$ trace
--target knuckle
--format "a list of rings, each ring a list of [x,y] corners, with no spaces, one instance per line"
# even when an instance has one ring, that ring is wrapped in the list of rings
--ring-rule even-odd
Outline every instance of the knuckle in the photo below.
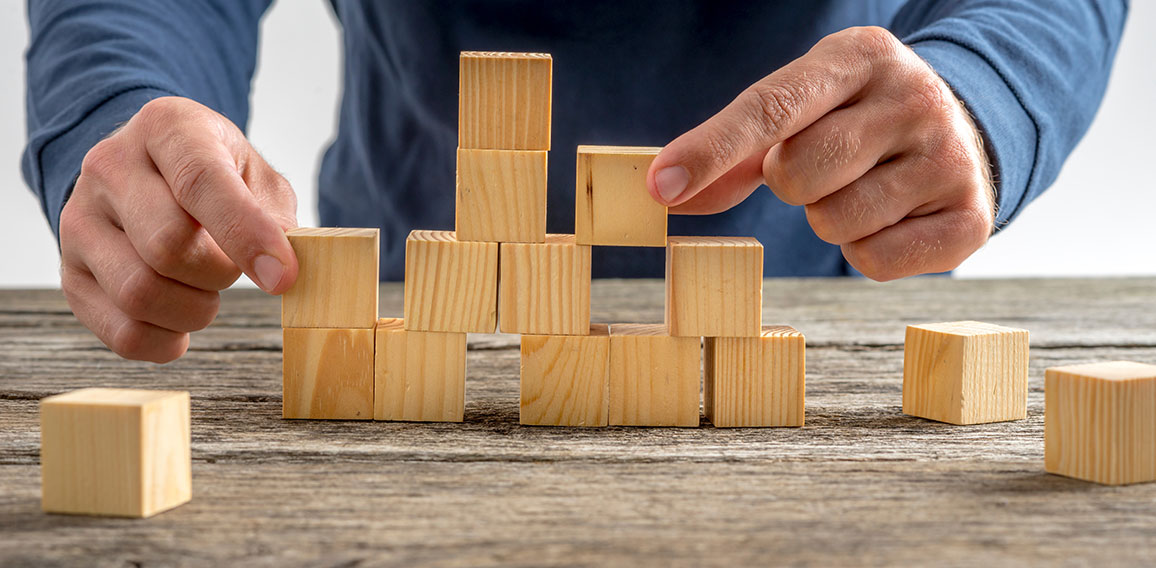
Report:
[[[107,346],[120,356],[132,360],[149,361],[157,363],[166,363],[177,359],[184,351],[183,336],[177,336],[178,340],[155,337],[154,330],[147,325],[136,321],[127,321],[114,330],[106,342]]]
[[[206,157],[193,152],[185,155],[172,169],[171,190],[178,203],[187,210],[196,207],[199,201],[211,195],[211,161]]]
[[[903,276],[897,270],[894,263],[885,258],[867,243],[850,243],[842,246],[844,256],[851,265],[866,277],[879,282],[885,282],[897,279]]]
[[[191,328],[185,331],[197,331],[207,328],[215,319],[219,312],[220,302],[220,294],[216,292],[212,292],[205,295],[197,309],[191,310],[189,328]]]
[[[795,116],[799,111],[803,97],[800,91],[803,87],[797,87],[781,80],[774,82],[761,82],[754,85],[744,93],[743,106],[748,109],[752,121],[764,129],[771,132],[777,132]]]
[[[134,320],[145,320],[150,314],[159,291],[159,277],[148,267],[140,266],[122,281],[113,295],[114,301],[118,309]]]
[[[887,29],[877,26],[854,27],[848,30],[854,48],[866,59],[873,62],[891,63],[901,58],[905,48],[900,40]]]
[[[912,79],[903,102],[904,107],[917,116],[925,116],[940,120],[950,119],[957,110],[958,104],[953,94],[941,78],[928,68],[915,71],[917,77]]]
[[[147,102],[136,114],[136,118],[151,130],[166,129],[183,118],[188,110],[180,97],[161,97]]]
[[[805,206],[806,217],[814,233],[823,241],[837,245],[844,244],[844,232],[836,214],[834,214],[829,205],[821,202]]]
[[[164,224],[145,240],[139,252],[144,260],[160,274],[173,277],[180,273],[184,267],[190,263],[190,253],[196,247],[197,229],[186,221],[175,221]]]
[[[80,177],[107,181],[116,179],[124,169],[127,160],[125,148],[116,138],[106,138],[95,145],[88,151],[82,161]]]

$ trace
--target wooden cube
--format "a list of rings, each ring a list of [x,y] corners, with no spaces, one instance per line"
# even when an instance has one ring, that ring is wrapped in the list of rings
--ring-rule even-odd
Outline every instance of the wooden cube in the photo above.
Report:
[[[961,425],[1026,419],[1029,336],[1028,331],[972,321],[907,326],[905,342],[902,406],[904,413],[937,421]]]
[[[590,319],[591,247],[575,244],[575,236],[550,234],[544,244],[501,243],[499,307],[500,332],[545,335],[583,335],[589,331]]]
[[[1156,481],[1156,365],[1117,361],[1050,368],[1046,370],[1045,453],[1045,470],[1051,473],[1109,485],[1116,485]]]
[[[598,146],[578,146],[576,168],[576,206],[575,231],[578,244],[617,246],[667,246],[667,208],[653,199],[647,189],[646,178],[651,162],[662,148]]]
[[[700,411],[701,341],[698,337],[671,337],[663,324],[615,324],[610,327],[610,387],[609,424],[632,426],[671,426],[694,427],[699,425]]]
[[[410,233],[406,243],[406,259],[404,297],[404,325],[407,330],[421,331],[493,333],[497,327],[498,243],[457,241],[454,232],[417,230]]]
[[[667,249],[666,272],[665,320],[671,335],[680,336],[724,337],[759,337],[761,328],[763,253],[763,246],[755,238],[723,237],[670,237]]]
[[[466,333],[409,331],[404,329],[403,319],[380,319],[376,330],[374,420],[445,422],[462,422],[464,415],[466,352]]]
[[[300,228],[288,231],[287,236],[296,254],[299,265],[298,277],[294,285],[282,295],[282,327],[297,328],[372,328],[377,318],[378,302],[379,229],[324,228]]]
[[[546,233],[547,151],[457,149],[456,238],[462,241],[544,243]]]
[[[704,414],[717,427],[800,427],[804,425],[805,405],[805,339],[802,333],[788,326],[763,326],[760,338],[706,338],[704,344]]]
[[[551,119],[552,57],[547,53],[462,52],[460,58],[459,121],[459,147],[474,149],[550,150]]]
[[[557,335],[523,335],[521,339],[520,422],[524,425],[580,426],[587,427],[606,426],[608,414],[609,362],[609,329],[605,324],[591,325],[586,335],[569,336]]]
[[[373,417],[374,393],[374,329],[320,329],[284,328],[283,333],[283,419],[331,419],[368,420]]]
[[[87,388],[46,398],[40,401],[41,437],[42,506],[45,512],[130,517],[148,517],[188,502],[191,496],[190,425],[189,396],[188,392],[97,388]]]

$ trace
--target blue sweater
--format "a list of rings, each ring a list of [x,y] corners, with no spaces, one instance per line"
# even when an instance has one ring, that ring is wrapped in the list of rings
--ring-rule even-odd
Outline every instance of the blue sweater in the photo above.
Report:
[[[886,26],[931,64],[974,114],[996,168],[1000,226],[1006,224],[1054,181],[1066,157],[1089,126],[1104,91],[1127,11],[1127,0],[833,0],[714,2],[664,0],[659,7],[620,0],[557,2],[458,0],[331,0],[344,31],[344,87],[338,136],[324,158],[318,187],[322,225],[381,227],[382,278],[402,279],[405,235],[413,228],[453,229],[458,55],[461,50],[542,51],[554,55],[553,149],[549,164],[548,230],[573,232],[575,147],[579,144],[662,145],[714,114],[747,86],[800,55],[824,35],[855,25]],[[247,123],[249,89],[257,55],[259,23],[269,0],[30,0],[31,43],[27,55],[27,143],[22,170],[54,232],[86,151],[151,99],[171,94],[192,98],[222,113],[243,129]],[[766,245],[765,272],[769,277],[853,274],[836,247],[820,241],[808,227],[802,208],[784,205],[763,187],[742,204],[725,213],[705,217],[671,216],[670,234],[753,235]],[[599,248],[594,252],[594,276],[662,276],[663,250]]]

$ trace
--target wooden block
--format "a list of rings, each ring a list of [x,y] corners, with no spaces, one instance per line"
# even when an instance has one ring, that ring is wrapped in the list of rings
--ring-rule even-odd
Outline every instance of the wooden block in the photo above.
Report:
[[[788,326],[763,326],[760,337],[724,338],[706,338],[704,342],[704,414],[717,427],[800,427],[804,425],[805,407],[805,339],[802,333]]]
[[[295,251],[299,265],[297,281],[282,297],[282,328],[373,328],[377,318],[378,302],[379,229],[324,228],[300,228],[288,231],[287,236]]]
[[[759,337],[761,328],[763,253],[763,246],[755,238],[721,237],[670,237],[667,248],[666,275],[665,320],[671,334],[677,336],[727,337]]]
[[[607,426],[609,387],[609,329],[605,324],[591,325],[586,335],[567,336],[557,335],[523,335],[521,339],[521,353],[520,388],[521,392],[520,421],[523,425],[581,426],[590,427]]]
[[[283,419],[333,419],[368,420],[372,418],[374,402],[374,329],[322,329],[284,328],[283,333]]]
[[[591,247],[575,244],[574,236],[550,234],[544,244],[501,243],[499,307],[500,329],[503,333],[515,333],[549,335],[583,335],[589,331],[590,319]]]
[[[1045,470],[1051,473],[1109,485],[1116,485],[1156,481],[1156,365],[1117,361],[1049,368],[1046,372],[1045,451]]]
[[[191,499],[190,427],[189,393],[185,392],[124,389],[88,388],[42,399],[40,403],[41,438],[42,506],[45,512],[130,517],[149,517],[187,502]]]
[[[466,333],[406,331],[402,319],[380,319],[376,330],[374,420],[442,422],[462,422],[464,415],[466,352]]]
[[[497,327],[498,243],[457,241],[453,232],[417,230],[410,233],[406,243],[406,263],[404,297],[404,325],[407,330],[426,331],[493,333]]]
[[[1029,331],[972,321],[907,326],[904,353],[903,412],[910,415],[961,425],[1026,419]]]
[[[699,425],[700,412],[701,340],[696,337],[672,337],[663,324],[615,324],[610,327],[610,385],[609,424],[632,426],[671,426],[694,427]]]
[[[578,146],[576,168],[576,206],[575,231],[578,244],[614,246],[667,246],[667,208],[654,200],[649,193],[646,184],[647,170],[661,148],[598,146]]]
[[[552,57],[547,53],[462,52],[460,58],[459,123],[459,147],[473,149],[550,150],[551,111]]]
[[[456,238],[462,241],[516,242],[544,243],[546,233],[547,151],[457,149]]]

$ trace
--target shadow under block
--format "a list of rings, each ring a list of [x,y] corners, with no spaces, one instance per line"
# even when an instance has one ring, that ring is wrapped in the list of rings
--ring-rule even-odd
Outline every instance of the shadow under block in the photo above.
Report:
[[[552,90],[552,57],[548,54],[534,53],[478,52],[461,52],[460,59],[459,115],[459,147],[473,149],[550,150]]]
[[[404,302],[404,325],[407,330],[423,331],[493,333],[497,327],[498,243],[457,241],[453,232],[416,230],[410,233],[406,243]]]
[[[1051,473],[1109,485],[1117,485],[1156,481],[1156,365],[1118,361],[1048,368],[1046,372],[1045,451],[1045,470]]]
[[[542,244],[502,243],[500,249],[500,279],[499,304],[500,332],[507,333],[554,335],[583,335],[589,332],[590,323],[591,247],[575,244],[574,236],[550,234]]]
[[[42,506],[45,512],[130,517],[148,517],[187,502],[191,499],[190,425],[189,396],[188,392],[88,388],[46,398],[40,401],[41,438]]]
[[[537,151],[466,149],[459,148],[457,154],[456,197],[456,237],[462,241],[513,242],[543,243],[546,233],[547,151]]]
[[[520,401],[520,423],[524,425],[575,426],[592,427],[608,425],[609,375],[609,329],[604,323],[589,326],[588,335],[522,335],[521,340]]]
[[[697,337],[674,337],[667,334],[666,327],[661,324],[615,324],[610,327],[610,379],[609,424],[629,426],[670,426],[695,427],[699,425],[700,413],[701,339]]]
[[[464,415],[466,356],[466,333],[406,331],[401,318],[380,319],[376,331],[374,410],[374,420],[441,422],[462,422]]]
[[[575,232],[578,244],[612,246],[648,246],[661,247],[667,245],[667,208],[654,200],[647,189],[646,178],[651,163],[661,148],[597,146],[578,146],[576,166],[576,202]]]
[[[670,237],[667,248],[666,271],[665,321],[671,335],[697,337],[760,337],[762,298],[763,246],[754,238],[736,237]]]
[[[320,329],[284,328],[283,333],[283,419],[300,419],[370,420],[373,416],[374,398],[374,329]]]
[[[963,425],[1026,419],[1027,410],[1029,331],[972,321],[907,326],[905,339],[902,408],[905,414],[953,424]]]
[[[376,322],[378,309],[379,229],[329,228],[300,228],[290,230],[286,234],[295,252],[299,265],[298,277],[294,285],[282,295],[282,328],[372,328]]]
[[[705,338],[704,343],[704,414],[715,427],[800,427],[804,425],[805,411],[805,339],[803,334],[788,326],[763,326],[760,338]]]

